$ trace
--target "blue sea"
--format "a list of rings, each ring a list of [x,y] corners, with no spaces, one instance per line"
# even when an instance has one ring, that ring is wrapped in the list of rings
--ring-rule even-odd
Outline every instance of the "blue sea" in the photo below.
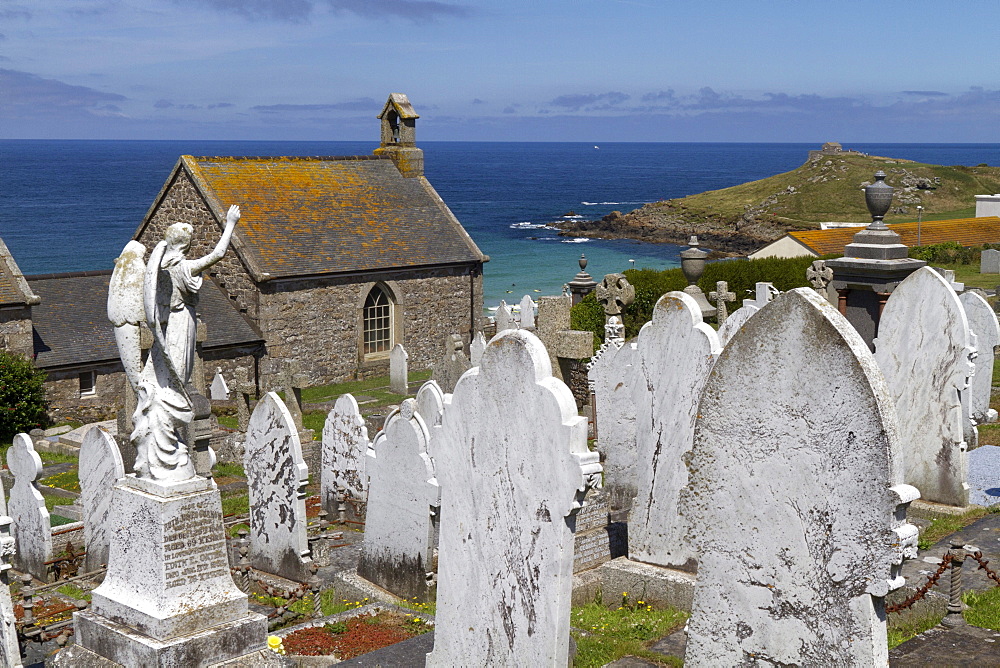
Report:
[[[495,307],[501,299],[516,303],[523,295],[556,294],[577,273],[580,254],[588,256],[587,271],[599,280],[602,275],[635,267],[667,268],[678,266],[680,246],[558,237],[550,225],[571,216],[595,220],[614,210],[629,211],[646,203],[730,186],[794,169],[806,161],[807,151],[820,146],[816,144],[662,143],[535,143],[423,142],[426,176],[491,261],[485,267],[485,305]],[[136,229],[180,155],[343,155],[370,154],[377,142],[281,142],[0,140],[0,234],[25,274],[107,269]],[[1000,165],[1000,144],[844,144],[847,149],[938,164]]]

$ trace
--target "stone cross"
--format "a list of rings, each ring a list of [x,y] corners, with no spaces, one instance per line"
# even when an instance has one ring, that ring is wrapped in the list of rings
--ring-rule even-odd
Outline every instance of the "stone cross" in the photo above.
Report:
[[[396,343],[390,353],[389,359],[390,377],[390,391],[395,394],[404,396],[408,394],[408,354],[401,343]]]
[[[300,582],[307,580],[312,562],[308,546],[305,498],[309,472],[303,459],[298,430],[288,410],[275,392],[268,392],[258,403],[252,414],[246,436],[243,465],[246,474],[250,509],[250,561],[255,569]]]
[[[93,427],[86,432],[80,448],[79,471],[80,497],[86,549],[85,572],[92,572],[107,564],[114,525],[111,519],[113,504],[114,486],[125,474],[124,466],[114,439],[100,427]]]
[[[6,513],[6,508],[2,508],[0,515],[0,665],[14,667],[22,666],[20,647],[18,642],[13,603],[10,594],[10,578],[11,560],[15,553],[15,540],[11,534],[12,520]],[[3,496],[2,482],[0,484],[0,496]],[[5,505],[0,501],[0,506]]]
[[[427,576],[432,569],[433,534],[431,518],[433,509],[439,505],[439,491],[432,462],[427,450],[429,435],[425,423],[416,413],[416,400],[407,398],[387,419],[383,430],[375,437],[366,467],[370,479],[364,540],[357,570],[358,575],[404,599],[426,601],[430,593]]]
[[[366,472],[366,454],[370,446],[367,428],[355,398],[348,393],[340,396],[326,418],[322,435],[321,499],[324,507],[334,517],[338,512],[342,494],[347,496],[342,500],[345,504],[346,520],[356,522],[364,520],[364,512],[368,489],[368,476]]]
[[[997,421],[997,411],[989,407],[993,377],[995,348],[1000,342],[1000,324],[994,311],[987,301],[979,293],[967,291],[958,296],[967,317],[970,327],[977,337],[977,356],[975,362],[975,373],[970,381],[969,394],[970,413],[976,424],[991,423]]]
[[[827,287],[833,279],[833,269],[826,266],[825,260],[815,260],[806,271],[806,278],[817,292],[826,297],[827,293]]]
[[[565,295],[560,297],[544,296],[539,298],[536,332],[548,353],[553,376],[561,380],[568,378],[570,362],[590,358],[594,351],[594,338],[592,333],[570,329],[570,319],[571,297]]]
[[[716,331],[704,322],[696,300],[685,292],[670,292],[659,299],[654,309],[651,321],[642,327],[638,340],[639,379],[633,382],[632,406],[637,424],[646,426],[636,432],[631,482],[637,492],[628,531],[629,555],[644,562],[671,567],[691,566],[697,557],[697,544],[692,543],[689,524],[679,511],[680,494],[688,481],[687,459],[693,446],[699,399],[721,349]]]
[[[899,568],[904,556],[916,556],[917,528],[904,522],[907,504],[920,495],[914,487],[896,484],[895,456],[905,444],[899,433],[891,399],[867,345],[851,324],[809,287],[784,293],[737,332],[709,375],[697,412],[693,445],[687,464],[689,479],[679,506],[698,540],[698,579],[689,620],[685,664],[695,666],[734,666],[756,657],[772,665],[881,666],[888,664],[883,596],[904,584]]]
[[[301,371],[301,366],[297,360],[288,360],[284,365],[283,371],[278,375],[276,388],[284,392],[285,396],[285,404],[299,433],[304,430],[302,418],[302,389],[309,386],[309,376]]]
[[[932,268],[941,275],[948,283],[951,288],[957,293],[962,293],[965,289],[965,283],[955,282],[955,274],[954,270],[951,270],[934,267]]]
[[[245,433],[248,427],[251,413],[250,409],[253,400],[256,396],[256,385],[249,381],[247,370],[242,366],[237,368],[234,375],[235,380],[232,386],[232,391],[235,392],[235,401],[237,405],[238,430]]]
[[[965,392],[975,368],[971,358],[975,352],[967,319],[959,297],[942,276],[929,267],[921,267],[902,281],[887,300],[879,323],[875,357],[884,376],[899,418],[903,449],[902,453],[903,481],[918,488],[924,500],[964,508],[969,502],[966,427],[968,416],[962,409],[961,394]]]
[[[217,368],[210,389],[210,398],[214,401],[228,401],[230,391],[222,372],[222,368]]]
[[[483,352],[486,346],[486,340],[483,332],[477,331],[473,340],[470,344],[470,362],[472,366],[478,366],[482,357]]]
[[[597,286],[595,292],[596,299],[602,304],[606,317],[621,316],[624,309],[635,300],[635,289],[623,274],[618,273],[606,274],[601,282]]]
[[[728,314],[726,302],[735,301],[736,294],[728,290],[728,283],[725,281],[718,281],[716,287],[715,291],[710,292],[709,299],[716,303],[717,312],[716,314],[717,322],[720,326],[727,318]]]
[[[503,299],[501,302],[495,313],[496,333],[509,329],[516,329],[517,325],[509,307]]]
[[[42,472],[42,463],[28,434],[17,434],[7,453],[8,468],[15,478],[6,509],[13,520],[13,535],[16,542],[16,554],[13,561],[15,567],[22,572],[29,573],[43,582],[48,581],[48,569],[45,563],[53,558],[50,517],[44,498],[38,490],[36,481]]]
[[[535,303],[529,295],[524,295],[519,305],[519,314],[518,318],[519,328],[524,329],[533,330],[535,326]]]
[[[443,521],[440,534],[437,606],[434,649],[427,657],[427,667],[505,665],[566,666],[568,661],[575,516],[589,488],[600,481],[599,455],[586,447],[586,419],[578,416],[573,397],[566,385],[552,378],[546,349],[530,331],[503,331],[488,344],[481,365],[460,379],[439,431],[441,457],[449,463],[438,470]]]

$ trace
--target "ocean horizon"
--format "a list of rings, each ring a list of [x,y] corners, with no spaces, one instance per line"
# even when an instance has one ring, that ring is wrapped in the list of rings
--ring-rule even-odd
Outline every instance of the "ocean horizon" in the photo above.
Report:
[[[598,280],[605,274],[636,267],[660,269],[679,266],[680,246],[630,241],[559,237],[551,223],[575,218],[593,221],[615,210],[627,212],[645,203],[728,187],[794,169],[805,162],[809,151],[823,143],[672,143],[449,142],[417,142],[425,155],[425,175],[490,260],[484,274],[485,307],[495,307],[501,299],[514,304],[524,295],[558,294],[577,272],[580,254],[587,255],[587,271]],[[137,228],[180,155],[369,155],[378,145],[378,141],[326,142],[162,140],[0,140],[0,159],[4,164],[0,203],[0,233],[25,275],[108,269]],[[1000,144],[887,144],[842,142],[845,148],[883,156],[950,165],[1000,164]]]

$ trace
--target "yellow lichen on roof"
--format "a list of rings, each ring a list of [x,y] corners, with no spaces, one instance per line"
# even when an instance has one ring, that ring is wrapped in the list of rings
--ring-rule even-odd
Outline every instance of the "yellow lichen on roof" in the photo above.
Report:
[[[918,246],[918,225],[920,244],[924,246],[948,242],[956,242],[964,246],[977,246],[987,243],[1000,243],[1000,217],[981,217],[972,218],[902,223],[893,224],[888,227],[901,236],[901,242],[908,246]],[[789,236],[799,241],[819,255],[842,254],[845,246],[853,241],[853,236],[863,229],[858,227],[821,230],[797,231],[789,232]]]

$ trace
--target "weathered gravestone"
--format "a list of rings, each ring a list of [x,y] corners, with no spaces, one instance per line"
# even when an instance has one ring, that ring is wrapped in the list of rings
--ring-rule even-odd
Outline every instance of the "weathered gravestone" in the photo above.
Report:
[[[35,451],[33,443],[27,434],[17,434],[13,440],[13,444],[7,452],[7,465],[14,477],[14,484],[11,489],[7,509],[13,521],[13,535],[16,542],[16,553],[12,562],[18,570],[25,572],[44,582],[48,580],[48,569],[45,563],[53,558],[50,518],[44,498],[35,486],[42,469],[42,461]]]
[[[429,432],[429,439],[426,450],[436,464],[436,453],[434,449],[434,436],[433,427],[441,424],[446,406],[450,405],[451,395],[444,395],[436,381],[431,380],[424,383],[416,394],[416,411],[423,420]]]
[[[238,431],[244,432],[248,429],[250,419],[252,402],[256,396],[257,389],[255,384],[249,380],[248,373],[244,367],[238,367],[235,373],[235,381],[231,389],[236,393],[235,399],[237,406],[237,411]]]
[[[401,343],[397,343],[390,352],[389,360],[390,378],[390,390],[392,393],[404,396],[408,394],[408,355]]]
[[[470,344],[470,360],[471,366],[479,366],[481,359],[487,343],[483,332],[477,331],[473,340]]]
[[[222,373],[222,368],[217,368],[210,386],[210,399],[214,401],[228,401],[230,391],[227,383]]]
[[[892,461],[902,445],[891,399],[871,353],[853,326],[809,287],[787,292],[749,321],[724,349],[710,375],[699,406],[687,488],[682,492],[681,509],[699,543],[699,570],[688,629],[685,663],[694,666],[776,665],[841,666],[887,666],[888,660],[883,596],[904,583],[898,572],[904,554],[915,556],[916,528],[904,522],[906,504],[919,495],[913,487],[900,484]]]
[[[982,251],[981,256],[981,263],[980,274],[1000,274],[1000,250],[992,249],[987,249]]]
[[[305,499],[305,487],[308,481],[308,471],[302,455],[298,432],[289,412],[277,394],[269,391],[258,403],[251,417],[245,444],[244,465],[249,495],[250,515],[250,561],[253,568],[301,582],[308,578],[311,561],[308,544]]]
[[[107,564],[109,555],[113,525],[111,518],[115,483],[125,475],[124,466],[115,440],[105,430],[93,426],[85,435],[80,448],[79,473],[80,497],[86,547],[85,572],[92,572]]]
[[[289,360],[284,363],[281,372],[274,377],[275,385],[273,389],[284,393],[285,399],[283,403],[299,433],[305,432],[302,417],[302,390],[309,385],[309,376],[302,371],[299,362],[295,360]]]
[[[663,566],[692,567],[697,559],[697,544],[692,544],[687,521],[677,510],[681,491],[688,483],[688,471],[685,463],[693,444],[699,398],[721,348],[715,331],[703,321],[697,302],[687,293],[671,292],[659,299],[654,309],[651,321],[643,326],[638,339],[637,365],[641,372],[633,387],[633,402],[637,423],[644,427],[636,432],[634,483],[639,492],[636,496],[629,525],[629,554],[632,559]]]
[[[427,600],[432,591],[428,586],[428,573],[432,571],[433,534],[431,517],[434,509],[439,505],[439,491],[431,459],[427,452],[428,432],[423,420],[416,412],[416,400],[407,398],[386,420],[384,430],[377,435],[368,457],[367,468],[370,478],[364,541],[357,571],[360,576],[405,599]]]
[[[524,329],[533,330],[535,326],[535,304],[529,295],[525,295],[520,302],[519,306],[518,321],[519,328]]]
[[[993,377],[995,348],[1000,342],[1000,324],[993,309],[983,297],[975,292],[967,291],[958,296],[964,309],[971,329],[977,338],[976,343],[977,355],[975,361],[975,373],[970,381],[970,386],[968,390],[970,413],[976,424],[996,422],[997,412],[990,408],[990,402]]]
[[[572,330],[570,322],[570,310],[573,302],[570,294],[560,296],[544,296],[539,298],[536,325],[536,333],[548,353],[553,376],[558,380],[569,381],[572,362],[591,357],[594,351],[594,338],[592,332]]]
[[[743,306],[735,311],[719,326],[718,333],[720,346],[725,347],[730,339],[744,326],[751,317],[770,302],[777,292],[771,283],[763,282],[757,282],[754,299],[743,299]]]
[[[958,297],[943,277],[929,267],[922,267],[908,276],[892,293],[885,305],[878,328],[875,357],[884,375],[898,415],[902,439],[903,481],[918,488],[923,500],[962,507],[968,504],[966,424],[969,418],[963,411],[961,393],[965,392],[974,369],[971,359],[974,352],[967,318]]]
[[[718,281],[716,285],[716,290],[709,293],[709,299],[716,303],[716,321],[721,326],[728,317],[728,311],[727,302],[734,301],[738,295],[728,290],[728,282],[724,281]]]
[[[333,517],[337,516],[342,494],[346,515],[345,520],[355,522],[364,520],[368,489],[368,477],[366,471],[367,452],[370,446],[367,428],[355,398],[348,393],[339,397],[326,418],[322,436],[322,448],[321,497],[324,509]]]
[[[443,521],[440,535],[437,608],[434,651],[427,656],[427,666],[475,666],[498,665],[567,666],[575,516],[589,487],[600,481],[599,453],[587,451],[585,419],[578,416],[569,388],[552,377],[546,350],[532,333],[507,330],[490,341],[480,366],[462,377],[440,427],[441,453],[449,465],[440,467]]]
[[[438,383],[443,391],[447,393],[452,392],[460,376],[471,367],[470,363],[463,350],[462,336],[454,334],[447,337],[444,357],[433,367],[433,377]]]
[[[20,656],[20,649],[17,636],[14,608],[10,593],[10,578],[11,560],[15,553],[15,541],[11,533],[12,518],[8,516],[3,497],[3,488],[0,482],[0,666],[15,668],[23,665]]]
[[[496,333],[510,329],[517,329],[517,324],[513,317],[511,310],[504,300],[501,300],[501,302],[495,313]]]

